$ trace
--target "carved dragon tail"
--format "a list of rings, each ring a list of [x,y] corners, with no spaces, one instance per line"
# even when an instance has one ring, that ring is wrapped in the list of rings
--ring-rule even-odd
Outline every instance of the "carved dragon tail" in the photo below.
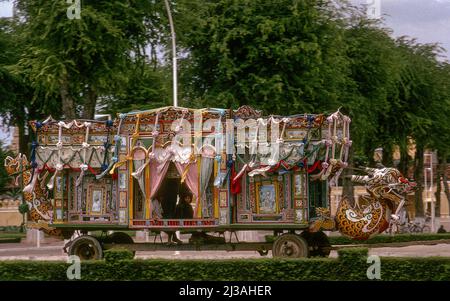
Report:
[[[381,233],[386,230],[389,224],[386,215],[387,210],[386,205],[374,200],[373,202],[361,209],[355,208],[350,205],[347,198],[344,197],[338,207],[335,218],[337,230],[344,235],[359,240],[366,240],[375,235]]]

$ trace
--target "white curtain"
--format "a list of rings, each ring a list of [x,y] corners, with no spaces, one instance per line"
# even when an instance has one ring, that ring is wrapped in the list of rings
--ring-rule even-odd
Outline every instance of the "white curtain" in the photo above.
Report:
[[[146,199],[145,182],[145,180],[144,173],[142,172],[137,175],[133,175],[138,181],[139,186],[144,199]],[[134,166],[134,170],[137,170],[145,164],[145,159],[143,160],[133,160]]]

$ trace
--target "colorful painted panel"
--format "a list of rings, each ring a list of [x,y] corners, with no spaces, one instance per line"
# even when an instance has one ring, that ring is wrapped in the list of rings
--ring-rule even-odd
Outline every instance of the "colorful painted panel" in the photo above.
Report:
[[[219,190],[219,204],[220,208],[224,208],[228,207],[228,191],[226,190]]]
[[[278,213],[278,201],[279,197],[278,192],[278,183],[276,182],[268,183],[270,182],[265,182],[261,183],[257,183],[256,186],[257,212],[259,214],[273,214]]]
[[[91,185],[89,188],[88,206],[88,210],[90,215],[101,215],[105,214],[106,210],[106,195],[104,187],[99,187]]]

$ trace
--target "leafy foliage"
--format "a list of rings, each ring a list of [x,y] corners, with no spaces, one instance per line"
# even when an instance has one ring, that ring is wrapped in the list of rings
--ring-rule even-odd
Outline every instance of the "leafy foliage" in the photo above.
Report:
[[[339,251],[339,259],[263,259],[229,260],[128,260],[121,258],[115,261],[84,262],[81,266],[81,281],[125,280],[180,281],[210,280],[221,281],[279,281],[306,280],[310,281],[327,280],[367,280],[366,270],[371,265],[367,263],[367,249],[350,249]],[[450,258],[381,258],[381,280],[387,281],[398,280],[416,281],[421,280],[433,280],[437,281],[450,280]],[[0,280],[68,280],[66,275],[68,263],[62,262],[1,261],[0,266]]]
[[[11,179],[5,169],[4,164],[1,164],[0,167],[0,192],[1,194],[4,190],[5,192],[6,187],[11,181]],[[11,154],[9,151],[5,150],[1,142],[0,144],[0,162],[4,162],[4,161],[8,155],[12,155]]]
[[[124,91],[123,87],[129,84],[134,78],[129,76],[130,71],[144,63],[146,58],[145,47],[149,42],[153,45],[158,42],[158,37],[153,33],[164,27],[159,26],[155,20],[149,21],[155,12],[155,4],[149,6],[147,1],[134,0],[122,1],[82,1],[81,19],[68,19],[67,14],[68,5],[62,1],[57,2],[17,0],[20,16],[26,21],[21,24],[26,45],[18,66],[20,71],[26,74],[27,78],[36,90],[36,85],[43,87],[46,98],[56,95],[60,96],[66,117],[73,118],[80,114],[85,118],[93,118],[98,97],[114,97],[115,92]],[[148,30],[148,26],[156,26],[152,30]]]
[[[342,32],[333,19],[331,13],[321,7],[321,1],[304,0],[298,1],[279,0],[275,1],[238,1],[225,0],[212,2],[199,26],[191,28],[192,34],[186,37],[184,42],[190,49],[190,64],[183,85],[187,87],[192,87],[191,92],[194,98],[200,98],[210,106],[234,107],[246,104],[253,105],[271,113],[280,113],[306,111],[335,107],[347,74],[346,62],[343,55],[345,48],[342,36]]]
[[[131,251],[124,249],[112,249],[105,251],[104,256],[106,262],[111,263],[120,261],[125,260],[132,260],[134,256],[134,255]]]

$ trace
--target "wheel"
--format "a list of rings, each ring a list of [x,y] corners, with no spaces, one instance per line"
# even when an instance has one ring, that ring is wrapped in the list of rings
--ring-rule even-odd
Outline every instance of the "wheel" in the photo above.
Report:
[[[105,238],[104,243],[123,244],[133,244],[134,242],[133,238],[129,235],[123,232],[113,232],[113,233]],[[132,255],[135,256],[136,252],[137,251],[130,251],[134,254]]]
[[[411,233],[417,233],[415,234],[420,233],[421,233],[421,230],[419,226],[415,225],[414,225],[411,230]]]
[[[312,233],[307,231],[303,231],[300,236],[304,238],[307,242],[309,246],[309,257],[327,257],[330,255],[331,249],[331,245],[326,234],[325,233],[321,231]]]
[[[423,225],[422,232],[425,233],[431,233],[431,229],[430,226],[426,225],[424,227]]]
[[[408,233],[409,233],[409,231],[408,227],[404,225],[400,225],[400,229],[399,233],[403,234]]]
[[[309,250],[308,249],[308,244],[306,240],[302,237],[294,234],[284,234],[278,237],[277,237],[273,244],[272,253],[273,257],[294,258],[308,257]]]
[[[74,255],[78,256],[82,260],[100,260],[103,256],[103,251],[99,241],[95,237],[84,235],[75,239],[72,243],[69,248],[69,255]]]

